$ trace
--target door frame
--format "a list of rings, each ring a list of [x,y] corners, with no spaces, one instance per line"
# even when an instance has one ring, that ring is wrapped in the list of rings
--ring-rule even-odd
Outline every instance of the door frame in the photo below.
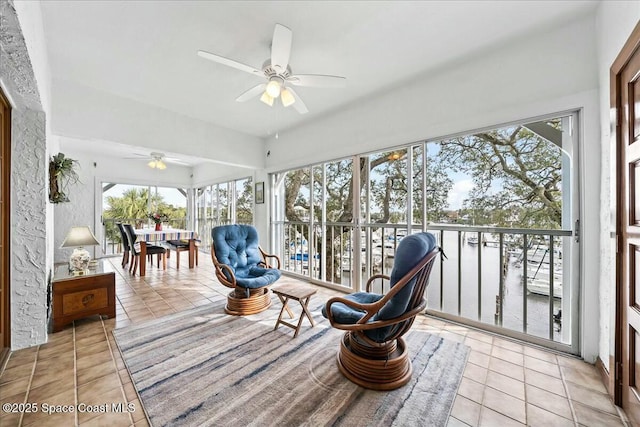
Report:
[[[0,295],[1,314],[3,317],[0,321],[3,327],[3,340],[0,344],[0,372],[2,371],[10,352],[11,343],[10,286],[10,233],[11,229],[10,224],[10,201],[11,187],[10,183],[11,175],[11,113],[12,107],[1,86],[0,88],[0,105],[7,119],[3,121],[3,125],[0,129],[0,139],[2,142],[0,146],[2,157],[2,167],[0,168],[2,175],[0,179],[3,205],[2,203],[1,217],[6,220],[0,223],[1,230],[0,269],[0,285],[2,288]]]
[[[626,304],[625,289],[626,285],[624,268],[626,264],[623,252],[622,230],[627,227],[623,222],[624,216],[626,192],[624,175],[626,168],[624,164],[625,139],[621,131],[623,109],[621,105],[622,81],[622,72],[633,55],[640,47],[640,22],[634,29],[610,68],[610,109],[615,112],[611,125],[611,142],[615,145],[616,181],[616,218],[615,222],[616,232],[615,277],[615,296],[614,355],[613,360],[609,364],[609,392],[613,395],[614,403],[618,406],[623,406],[623,392],[624,380],[623,376],[625,356],[625,336],[626,332],[625,317]]]

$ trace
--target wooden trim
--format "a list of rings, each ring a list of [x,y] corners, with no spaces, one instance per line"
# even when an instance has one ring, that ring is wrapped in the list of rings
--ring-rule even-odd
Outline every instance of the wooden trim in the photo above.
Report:
[[[622,223],[623,213],[625,208],[624,177],[626,167],[623,163],[624,143],[620,130],[622,113],[620,104],[621,86],[621,72],[634,53],[640,46],[640,21],[635,27],[610,68],[610,107],[613,112],[612,117],[610,143],[615,146],[616,178],[616,188],[615,192],[616,202],[616,241],[615,274],[615,310],[614,341],[614,355],[608,370],[614,374],[608,375],[607,388],[616,405],[623,406],[623,384],[622,375],[616,375],[616,366],[620,371],[624,361],[624,342],[623,329],[626,330],[625,323],[625,305],[624,294],[626,285],[623,280],[625,261],[623,256],[621,236],[626,225]]]
[[[607,390],[607,391],[611,396],[610,381],[610,375],[600,357],[597,357],[596,361],[595,362],[595,367],[597,371],[600,375],[602,382],[605,386]]]
[[[3,332],[4,342],[0,342],[0,351],[10,348],[11,339],[10,338],[11,327],[10,320],[10,283],[10,240],[10,211],[10,200],[11,188],[10,184],[11,174],[11,105],[0,87],[0,106],[6,115],[5,125],[0,131],[2,134],[1,138],[4,142],[1,147],[2,151],[2,185],[0,189],[2,193],[3,206],[1,214],[5,220],[0,225],[2,229],[0,233],[2,237],[2,250],[0,250],[0,286],[4,287],[0,301],[4,328]],[[8,355],[0,354],[3,357]]]

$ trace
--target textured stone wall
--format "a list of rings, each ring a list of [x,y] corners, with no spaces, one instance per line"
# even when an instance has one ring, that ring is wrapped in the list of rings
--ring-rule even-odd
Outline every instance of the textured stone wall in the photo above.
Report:
[[[4,0],[0,0],[0,83],[13,104],[11,133],[11,257],[10,261],[11,287],[11,349],[15,350],[45,342],[47,338],[47,291],[48,275],[46,238],[47,234],[47,155],[45,114],[42,109],[34,74],[25,42],[13,4]]]

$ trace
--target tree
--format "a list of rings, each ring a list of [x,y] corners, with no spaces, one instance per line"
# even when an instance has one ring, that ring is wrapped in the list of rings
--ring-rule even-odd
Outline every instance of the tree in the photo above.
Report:
[[[476,224],[493,224],[501,226],[537,227],[559,228],[561,224],[562,209],[561,200],[561,148],[532,132],[524,126],[514,126],[446,140],[440,142],[439,160],[451,170],[470,174],[474,183],[474,187],[463,207],[476,214]],[[546,124],[557,129],[560,125],[557,119]]]
[[[294,222],[306,222],[308,213],[313,211],[317,222],[321,219],[323,194],[327,219],[328,223],[352,223],[354,219],[353,204],[353,161],[348,159],[325,164],[324,170],[326,186],[322,187],[322,168],[318,166],[290,171],[285,178],[285,213],[287,220]],[[372,223],[386,224],[393,219],[396,222],[407,218],[406,211],[407,205],[406,200],[408,191],[406,162],[407,150],[377,153],[368,157],[361,157],[358,161],[360,180],[361,197],[364,204],[367,188],[370,188],[371,218]],[[327,280],[336,281],[341,268],[340,263],[340,255],[348,248],[342,247],[348,240],[343,236],[351,230],[340,225],[328,224],[323,231],[326,250],[324,267]],[[440,215],[444,215],[448,192],[452,185],[451,180],[443,173],[440,164],[428,162],[426,171],[428,183],[431,189],[427,196],[428,203],[433,204],[432,209]],[[318,238],[311,240],[308,225],[295,225],[295,233],[304,237],[310,242],[316,242],[315,252],[321,254],[321,242]],[[422,182],[423,166],[419,156],[414,156],[414,182]],[[422,221],[422,207],[415,207],[414,216]],[[314,177],[314,189],[310,188],[312,172]],[[423,198],[413,199],[421,205]]]

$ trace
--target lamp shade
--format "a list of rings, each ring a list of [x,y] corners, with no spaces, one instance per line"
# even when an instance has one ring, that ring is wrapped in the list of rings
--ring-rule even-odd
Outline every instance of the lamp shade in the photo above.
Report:
[[[87,246],[98,245],[99,243],[88,226],[71,227],[60,248],[72,247],[76,247],[70,257],[69,262],[69,270],[76,273],[84,272],[88,268],[91,257],[89,253],[83,246]]]
[[[71,247],[99,245],[99,242],[93,234],[88,226],[77,226],[71,228],[61,246],[61,248]]]

